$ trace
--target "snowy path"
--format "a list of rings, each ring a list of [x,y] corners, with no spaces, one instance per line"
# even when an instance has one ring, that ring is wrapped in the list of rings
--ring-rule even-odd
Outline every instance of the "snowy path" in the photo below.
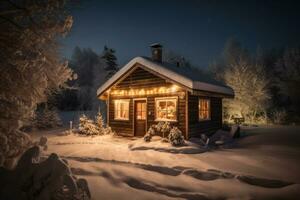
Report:
[[[231,149],[213,150],[205,153],[200,149],[182,149],[178,151],[168,151],[157,144],[146,146],[138,140],[133,140],[120,138],[102,137],[89,138],[74,136],[56,136],[53,132],[45,133],[49,139],[49,149],[47,153],[55,152],[68,160],[74,174],[84,177],[88,180],[92,193],[93,199],[211,199],[297,199],[300,194],[300,174],[298,169],[300,165],[300,141],[300,127],[289,128],[283,127],[269,128],[246,128],[247,137],[241,138],[238,142],[238,147]],[[286,137],[294,138],[289,141]]]

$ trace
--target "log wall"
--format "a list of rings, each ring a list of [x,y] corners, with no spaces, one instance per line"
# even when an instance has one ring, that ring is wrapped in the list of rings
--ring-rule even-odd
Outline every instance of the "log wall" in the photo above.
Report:
[[[209,135],[213,133],[222,127],[222,98],[214,97],[201,96],[197,96],[189,94],[188,99],[188,115],[189,127],[188,125],[189,133],[189,137],[200,137],[201,134],[204,133]],[[199,112],[198,104],[199,98],[206,98],[210,99],[211,113],[211,118],[210,120],[202,121],[199,120],[198,112]]]
[[[185,105],[186,107],[185,95],[185,91],[183,88],[179,88],[175,93],[169,94],[141,95],[132,96],[128,97],[122,96],[116,96],[110,95],[108,103],[109,103],[109,126],[116,132],[121,135],[134,136],[134,115],[134,110],[133,99],[140,98],[147,98],[147,130],[153,124],[159,123],[155,120],[155,98],[160,97],[178,97],[177,116],[177,122],[171,122],[172,125],[177,126],[186,136],[186,127],[185,120],[186,112]],[[143,68],[143,66],[137,65],[135,70],[128,76],[123,78],[120,82],[114,85],[111,89],[111,94],[115,90],[138,89],[142,89],[156,87],[171,87],[173,84],[164,79],[153,74]],[[114,120],[114,99],[130,99],[129,110],[129,120]]]

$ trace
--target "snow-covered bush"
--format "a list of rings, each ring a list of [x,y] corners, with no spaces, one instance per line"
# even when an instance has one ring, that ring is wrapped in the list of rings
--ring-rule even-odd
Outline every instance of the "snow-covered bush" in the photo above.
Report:
[[[109,127],[104,128],[104,134],[107,135],[112,135],[112,136],[117,134],[110,128],[112,127],[107,126]]]
[[[170,132],[171,128],[170,122],[159,122],[158,124],[152,125],[150,128],[153,130],[150,135],[162,135],[163,137]]]
[[[170,132],[168,136],[169,142],[174,146],[179,146],[184,144],[184,138],[181,131],[176,127],[173,127]]]
[[[182,145],[184,142],[184,137],[182,136],[182,132],[176,127],[171,127],[171,126],[170,122],[160,122],[157,124],[155,124],[150,127],[147,132],[144,136],[144,138],[143,138],[145,142],[150,142],[153,136],[158,135],[163,135],[162,142],[169,142],[173,145],[175,146]],[[165,135],[168,135],[168,139],[164,139]]]
[[[84,115],[81,116],[79,120],[79,128],[78,133],[84,135],[90,136],[99,135],[115,135],[115,133],[108,125],[106,128],[104,121],[103,123],[103,118],[100,112],[96,115],[95,121],[88,118]]]
[[[82,115],[79,120],[79,132],[77,133],[88,136],[99,135],[99,129],[96,124],[95,124],[93,120],[89,119],[84,115]]]
[[[146,142],[150,142],[153,136],[157,135],[165,137],[165,135],[169,134],[170,130],[171,130],[171,126],[169,122],[160,122],[157,124],[153,124],[148,130],[144,137],[144,139]]]
[[[156,125],[153,125],[148,129],[147,134],[150,134],[148,135],[152,136],[156,135],[155,126]]]
[[[34,127],[38,128],[39,129],[44,129],[57,127],[62,125],[61,119],[60,118],[56,110],[54,109],[49,109],[48,107],[44,107],[46,108],[37,111],[33,122]]]
[[[16,130],[6,134],[1,132],[0,133],[0,157],[1,159],[0,166],[2,166],[9,169],[13,168],[15,166],[17,157],[18,157],[28,148],[32,145],[31,137],[27,134],[18,130]]]
[[[158,133],[160,133],[162,129],[163,125],[165,122],[161,122],[163,121],[159,122],[155,125],[152,127],[156,129],[154,130]]]
[[[152,125],[148,130],[146,134],[144,136],[144,141],[146,142],[150,142],[153,135],[154,136],[156,134],[155,127],[155,125]]]
[[[61,159],[58,155],[53,153],[42,162],[40,158],[41,151],[38,146],[33,146],[24,153],[19,160],[15,169],[11,170],[7,170],[3,168],[0,168],[0,178],[1,182],[0,193],[0,199],[25,199],[48,200],[55,199],[53,200],[66,199],[82,199],[82,194],[83,194],[90,199],[91,197],[89,189],[86,180],[82,179],[77,179],[72,173],[66,160]]]
[[[164,138],[166,134],[170,132],[171,128],[170,122],[167,122],[163,123],[163,124],[160,130],[163,136]]]

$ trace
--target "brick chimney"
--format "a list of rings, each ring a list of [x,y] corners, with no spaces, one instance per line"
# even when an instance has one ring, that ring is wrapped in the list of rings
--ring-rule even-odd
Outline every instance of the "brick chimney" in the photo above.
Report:
[[[158,43],[153,43],[155,44],[150,45],[152,54],[152,59],[153,61],[160,62],[161,64],[162,60],[162,45]]]

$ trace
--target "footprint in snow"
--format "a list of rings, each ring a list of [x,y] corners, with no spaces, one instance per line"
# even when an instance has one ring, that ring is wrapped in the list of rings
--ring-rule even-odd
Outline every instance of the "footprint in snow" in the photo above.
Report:
[[[92,158],[70,157],[64,157],[67,159],[71,159],[76,160],[82,162],[110,162],[116,164],[120,164],[140,168],[144,170],[151,171],[166,175],[173,176],[177,176],[181,174],[187,175],[200,180],[206,181],[210,181],[218,179],[231,179],[235,178],[244,183],[256,186],[270,188],[280,188],[288,186],[294,184],[294,183],[282,181],[283,180],[277,180],[260,178],[252,176],[244,175],[238,175],[214,169],[209,169],[206,171],[202,171],[191,168],[178,166],[172,168],[168,167],[151,165],[147,164],[133,163],[121,161],[108,160],[104,160],[99,158]],[[85,174],[89,172],[84,172],[77,169],[77,172],[83,174],[88,175],[92,174]]]
[[[280,188],[288,186],[294,184],[294,183],[287,182],[279,180],[275,180],[269,179],[259,178],[252,176],[248,176],[238,175],[237,178],[239,181],[252,185],[269,188]]]

